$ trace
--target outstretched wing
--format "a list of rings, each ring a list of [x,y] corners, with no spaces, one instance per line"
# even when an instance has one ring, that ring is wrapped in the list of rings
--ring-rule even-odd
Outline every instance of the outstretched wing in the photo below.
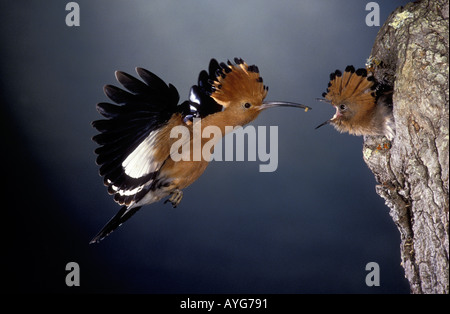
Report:
[[[104,87],[105,94],[118,105],[107,103],[99,103],[96,110],[107,119],[94,121],[92,125],[101,133],[92,138],[100,145],[95,151],[98,156],[96,161],[100,167],[99,174],[104,177],[104,183],[108,188],[108,192],[114,195],[115,201],[122,205],[130,206],[139,201],[148,191],[154,182],[159,170],[165,159],[157,156],[155,148],[158,133],[161,127],[167,123],[171,117],[178,109],[179,94],[173,85],[168,85],[153,73],[139,67],[135,70],[143,81],[123,72],[116,71],[116,79],[127,91],[109,84]]]

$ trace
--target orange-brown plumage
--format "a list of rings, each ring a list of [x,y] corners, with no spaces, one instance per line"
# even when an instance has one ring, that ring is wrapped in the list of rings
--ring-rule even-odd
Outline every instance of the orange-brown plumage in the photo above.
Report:
[[[284,102],[264,102],[268,88],[264,85],[258,69],[255,65],[248,65],[241,59],[235,58],[235,63],[219,63],[212,58],[209,67],[209,72],[203,71],[199,74],[198,84],[191,88],[189,100],[177,105],[179,97],[174,85],[168,85],[151,72],[138,68],[137,72],[143,82],[123,72],[116,72],[116,78],[128,91],[112,86],[105,86],[105,94],[120,106],[101,102],[96,108],[107,119],[92,122],[101,133],[93,138],[101,146],[95,151],[99,155],[97,161],[109,193],[114,195],[115,201],[123,206],[120,210],[104,227],[90,243],[98,242],[109,234],[130,217],[140,208],[169,196],[168,201],[177,206],[182,196],[181,190],[196,181],[206,169],[212,153],[212,140],[198,136],[195,142],[195,132],[202,134],[205,128],[213,126],[223,135],[237,126],[242,126],[254,120],[263,109],[279,106],[289,106],[310,109],[303,105]],[[180,150],[172,147],[179,140],[190,147],[188,158],[180,159],[172,158]],[[171,133],[178,127],[187,129],[189,133],[188,137],[174,138]],[[208,153],[203,154],[206,143],[210,144]],[[220,139],[214,136],[215,142]]]
[[[373,76],[369,75],[365,69],[359,69],[355,71],[354,66],[348,66],[344,72],[337,70],[330,75],[330,81],[328,85],[327,92],[323,94],[324,99],[336,108],[336,114],[329,120],[317,127],[330,123],[340,132],[347,132],[354,135],[385,135],[388,139],[392,140],[395,133],[395,129],[392,111],[392,89],[376,83]]]
[[[222,111],[213,113],[196,122],[188,124],[190,136],[190,158],[186,161],[175,161],[168,159],[162,168],[160,173],[174,178],[173,183],[174,187],[180,190],[188,186],[197,180],[206,169],[211,155],[202,156],[201,160],[194,160],[193,134],[194,124],[198,123],[202,124],[200,130],[202,134],[204,129],[210,126],[218,127],[223,135],[230,130],[238,126],[243,126],[254,120],[265,107],[264,100],[269,89],[264,85],[258,69],[254,64],[250,66],[241,59],[235,58],[235,63],[221,64],[222,70],[212,83],[212,89],[211,98],[224,107]],[[174,116],[164,128],[164,137],[161,141],[172,145],[176,139],[171,139],[168,135],[173,127],[180,125],[184,125],[181,118]],[[211,144],[209,138],[200,138],[201,143],[200,146],[202,150],[206,142]],[[295,106],[305,108],[305,106],[292,104]],[[163,148],[167,154],[167,148]]]

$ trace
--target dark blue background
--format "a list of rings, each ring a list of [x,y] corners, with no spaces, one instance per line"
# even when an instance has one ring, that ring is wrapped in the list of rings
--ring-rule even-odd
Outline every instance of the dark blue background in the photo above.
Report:
[[[2,1],[0,5],[1,46],[0,61],[2,168],[2,285],[15,292],[220,293],[408,293],[409,289],[400,264],[399,234],[382,199],[375,192],[375,180],[362,158],[362,138],[338,133],[331,127],[313,128],[335,114],[331,106],[315,101],[326,89],[330,72],[347,65],[364,66],[379,28],[365,26],[366,1],[77,1],[81,9],[81,27],[68,27],[65,23],[65,1]],[[298,101],[314,108],[308,113],[290,108],[271,109],[261,114],[253,125],[277,125],[279,134],[279,162],[277,172],[258,173],[258,162],[213,162],[201,178],[185,190],[183,201],[177,209],[159,203],[146,207],[99,245],[88,245],[89,241],[119,207],[107,193],[95,163],[92,121],[99,118],[94,104],[105,100],[102,85],[114,83],[115,69],[133,73],[136,66],[147,68],[178,88],[182,100],[187,98],[190,86],[196,83],[198,73],[208,65],[211,57],[223,62],[236,56],[259,67],[264,83],[270,87],[267,100]],[[76,261],[81,268],[81,286],[68,288],[65,284],[66,263]],[[369,261],[380,264],[381,287],[367,287],[365,266]],[[382,25],[391,12],[407,1],[378,1]]]

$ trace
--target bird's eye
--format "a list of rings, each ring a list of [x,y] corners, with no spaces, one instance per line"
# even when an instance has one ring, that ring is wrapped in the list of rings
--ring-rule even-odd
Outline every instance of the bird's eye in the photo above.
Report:
[[[345,110],[346,109],[346,105],[342,104],[339,106],[340,110]]]
[[[248,108],[247,109],[251,107],[251,104],[249,103],[245,103],[244,106],[244,108]]]

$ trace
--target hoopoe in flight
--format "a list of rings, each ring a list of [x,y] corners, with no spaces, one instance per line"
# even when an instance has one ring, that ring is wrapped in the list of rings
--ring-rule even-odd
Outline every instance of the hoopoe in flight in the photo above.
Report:
[[[207,155],[200,160],[193,160],[192,134],[196,124],[201,122],[201,129],[211,126],[218,127],[225,136],[227,126],[242,126],[254,120],[264,109],[281,106],[304,108],[306,112],[310,108],[304,105],[288,102],[270,102],[264,101],[269,88],[264,85],[257,66],[247,64],[241,59],[235,57],[234,62],[219,63],[214,59],[210,60],[209,71],[200,71],[197,85],[191,87],[188,100],[178,105],[179,97],[177,89],[172,85],[168,85],[156,75],[142,68],[135,68],[142,81],[124,72],[116,71],[116,79],[127,91],[108,84],[104,88],[105,95],[118,105],[102,102],[97,105],[97,111],[107,119],[94,121],[93,125],[100,133],[94,136],[93,140],[100,145],[95,151],[98,156],[96,162],[100,167],[99,174],[104,177],[104,183],[116,202],[122,206],[118,212],[89,243],[96,243],[103,239],[138,211],[141,207],[169,197],[165,202],[171,202],[175,208],[182,199],[182,190],[197,180],[207,167],[209,160]],[[190,131],[189,140],[191,159],[175,161],[171,156],[171,146],[179,139],[170,137],[171,129],[178,126],[187,127]],[[205,141],[201,141],[202,149]]]

